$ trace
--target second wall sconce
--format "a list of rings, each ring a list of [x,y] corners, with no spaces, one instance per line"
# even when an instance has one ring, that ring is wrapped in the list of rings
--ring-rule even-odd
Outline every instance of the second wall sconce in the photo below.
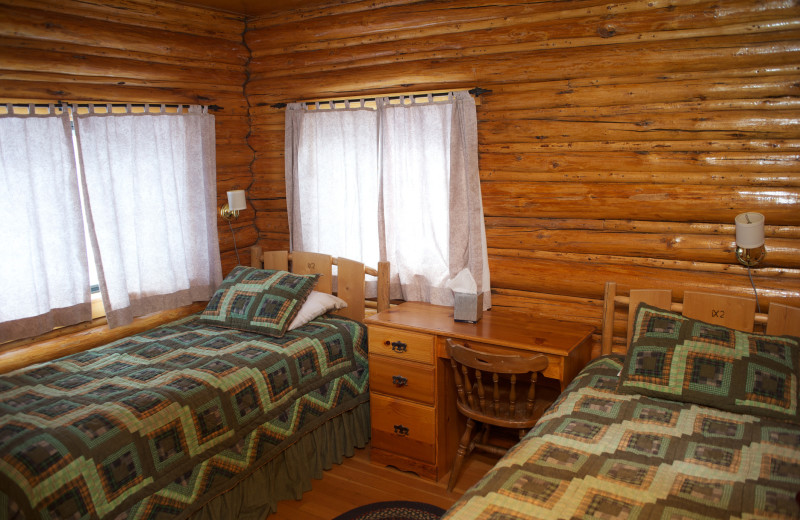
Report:
[[[234,219],[238,218],[239,214],[239,211],[247,209],[246,201],[245,190],[234,190],[227,192],[228,203],[224,205],[220,208],[220,213],[221,217],[229,222]]]
[[[739,213],[735,218],[736,230],[736,257],[740,263],[748,267],[752,267],[757,265],[762,262],[766,255],[765,240],[765,232],[764,228],[765,220],[764,215],[754,212]]]

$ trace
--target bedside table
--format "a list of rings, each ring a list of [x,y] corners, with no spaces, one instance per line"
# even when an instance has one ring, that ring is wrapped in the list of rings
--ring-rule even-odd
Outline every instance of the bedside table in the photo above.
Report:
[[[417,302],[407,302],[365,319],[369,332],[370,392],[372,432],[370,459],[375,463],[394,466],[401,470],[412,471],[425,478],[438,480],[450,469],[458,443],[459,418],[456,410],[452,374],[445,348],[446,338],[451,338],[478,350],[502,353],[543,353],[548,357],[549,366],[541,375],[557,380],[562,391],[591,358],[591,337],[595,327],[584,324],[555,320],[530,318],[523,314],[499,310],[484,312],[481,320],[474,324],[453,321],[453,308]]]

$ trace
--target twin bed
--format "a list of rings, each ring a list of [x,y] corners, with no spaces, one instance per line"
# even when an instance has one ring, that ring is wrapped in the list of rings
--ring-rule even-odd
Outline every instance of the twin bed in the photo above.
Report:
[[[203,312],[107,345],[0,376],[0,518],[19,519],[48,518],[261,519],[280,499],[298,498],[323,471],[368,442],[370,433],[366,328],[363,324],[365,273],[378,277],[379,295],[385,295],[386,265],[378,272],[351,261],[313,254],[293,253],[293,273],[238,267],[228,276]],[[288,270],[288,254],[253,251],[263,269]],[[338,266],[338,298],[330,297],[333,263]],[[388,306],[388,298],[381,296],[377,307]]]
[[[388,307],[388,265],[374,271],[349,260],[338,261],[338,299],[324,296],[332,291],[331,257],[294,252],[291,275],[238,267],[229,275],[204,312],[101,347],[0,376],[0,519],[133,518],[263,518],[281,499],[299,498],[312,479],[370,439],[367,342],[364,320],[364,273],[378,276],[378,311]],[[800,361],[799,334],[800,310],[772,303],[769,317],[756,313],[750,300],[686,293],[683,304],[674,304],[668,291],[633,291],[622,297],[611,283],[606,289],[601,356],[591,361],[522,441],[446,512],[444,519],[625,518],[800,518],[800,412],[798,408]],[[288,271],[287,254],[254,252],[259,267]],[[293,329],[295,317],[317,307]]]
[[[796,497],[800,489],[800,420],[798,379],[800,350],[799,337],[800,310],[773,303],[768,316],[756,313],[754,300],[686,292],[682,305],[673,303],[669,291],[634,290],[627,296],[617,295],[614,284],[606,285],[602,356],[591,361],[521,442],[511,449],[481,481],[465,493],[442,518],[449,520],[474,519],[559,519],[584,518],[646,519],[753,518],[799,518],[800,510]],[[622,340],[621,354],[612,352],[615,326],[631,341]],[[619,306],[630,305],[629,319],[615,317]],[[750,333],[766,323],[766,334]]]

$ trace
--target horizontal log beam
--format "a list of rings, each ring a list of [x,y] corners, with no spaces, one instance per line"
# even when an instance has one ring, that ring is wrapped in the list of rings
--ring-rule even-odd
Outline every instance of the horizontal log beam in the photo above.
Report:
[[[712,222],[681,222],[659,221],[616,220],[606,219],[601,220],[580,218],[576,219],[566,219],[526,217],[485,217],[486,228],[523,227],[532,229],[561,230],[618,231],[623,232],[685,234],[718,235],[733,236],[735,232],[735,226],[732,220],[728,223]],[[793,226],[785,226],[765,225],[765,231],[767,235],[774,238],[789,239],[800,239],[800,228]]]
[[[494,170],[533,172],[572,172],[597,171],[599,163],[603,165],[603,170],[616,170],[626,172],[642,171],[686,174],[696,172],[705,174],[714,173],[722,174],[735,172],[756,173],[766,170],[772,170],[776,174],[796,174],[800,151],[784,153],[776,152],[749,153],[745,152],[645,152],[637,150],[623,151],[601,151],[561,153],[559,149],[548,153],[494,153],[484,152],[480,153],[481,165],[483,172]]]
[[[768,178],[760,178],[759,173],[769,171],[771,176],[785,177],[788,182],[797,175],[800,150],[787,152],[772,151],[752,152],[721,152],[685,151],[679,152],[634,150],[570,151],[553,150],[549,152],[536,153],[518,152],[480,152],[480,163],[484,179],[501,179],[492,173],[496,170],[504,172],[551,173],[603,173],[646,172],[658,177],[667,177],[671,174],[679,173],[678,179],[695,174],[706,177],[704,182],[714,179],[736,178],[749,179],[754,182],[769,182]]]
[[[704,100],[771,99],[797,95],[800,91],[800,85],[793,74],[777,75],[779,71],[772,71],[765,76],[753,70],[743,70],[737,71],[725,70],[715,72],[670,80],[656,76],[651,77],[595,78],[590,81],[571,80],[507,85],[497,85],[482,103],[481,112],[493,115],[495,110],[526,110],[557,107],[611,107]]]
[[[255,215],[253,212],[251,218],[247,219],[240,216],[241,221],[237,219],[236,224],[232,223],[233,233],[227,223],[223,226],[218,227],[219,246],[222,253],[233,251],[238,247],[240,257],[243,250],[257,243],[258,239],[258,231],[254,224],[254,219]]]
[[[110,22],[171,31],[225,39],[240,43],[244,17],[216,10],[178,3],[160,2],[155,10],[153,2],[146,0],[117,0],[113,2],[93,3],[82,0],[1,0],[0,4],[16,9],[33,9],[46,11],[58,15],[74,15],[93,20],[96,24]]]
[[[615,231],[569,230],[553,230],[518,227],[491,227],[486,230],[488,246],[492,248],[624,256],[657,259],[670,259],[683,261],[728,264],[737,262],[734,254],[736,246],[734,233],[726,235],[713,235],[662,233],[642,233]],[[766,242],[767,256],[760,266],[765,267],[777,266],[800,269],[800,240],[768,238]]]
[[[0,26],[0,35],[10,37],[53,41],[94,47],[123,49],[127,48],[156,55],[169,55],[174,54],[203,61],[216,61],[224,63],[233,63],[244,66],[248,58],[247,50],[241,43],[219,38],[205,37],[203,45],[198,45],[197,36],[174,31],[117,23],[109,21],[101,24],[81,16],[62,14],[55,19],[51,13],[43,10],[12,7],[0,5],[0,18],[3,22]]]
[[[46,71],[38,81],[43,81],[55,74],[65,75],[79,81],[82,77],[101,79],[105,78],[106,84],[111,77],[124,82],[130,81],[135,86],[139,83],[150,81],[153,87],[161,87],[171,85],[181,88],[194,84],[196,89],[205,84],[207,89],[212,90],[208,85],[236,85],[240,88],[246,77],[243,69],[236,71],[220,70],[206,67],[203,61],[197,60],[194,66],[177,66],[133,59],[110,58],[87,55],[76,56],[69,54],[28,49],[24,50],[1,48],[0,69],[12,72],[10,80],[17,79],[31,81],[38,71]],[[21,74],[13,74],[13,71],[26,71],[25,77]]]
[[[785,173],[773,172],[767,167],[758,172],[748,173],[737,171],[733,169],[717,172],[676,172],[654,171],[621,171],[610,165],[609,171],[568,171],[558,170],[541,172],[535,171],[514,171],[490,170],[481,172],[481,179],[486,181],[563,182],[592,183],[592,182],[605,183],[648,184],[653,183],[679,185],[704,183],[723,186],[757,186],[800,187],[800,178],[794,171]]]
[[[794,138],[790,139],[745,139],[711,140],[651,141],[599,141],[563,143],[514,142],[485,144],[479,142],[479,150],[482,154],[489,153],[525,153],[554,154],[592,152],[638,152],[642,154],[658,152],[693,152],[697,153],[708,152],[742,152],[769,153],[796,152],[800,151],[800,140]]]
[[[523,216],[536,217],[544,215],[556,218],[579,218],[657,220],[676,222],[707,221],[711,220],[731,222],[738,213],[757,208],[768,217],[770,224],[800,226],[800,188],[771,188],[753,187],[747,190],[740,190],[735,187],[707,185],[660,185],[589,183],[561,183],[485,182],[481,187],[485,216]]]
[[[346,14],[271,26],[264,32],[253,30],[245,36],[255,59],[265,55],[363,46],[371,44],[400,42],[404,46],[414,47],[409,41],[424,39],[431,42],[425,47],[437,48],[441,38],[449,36],[452,41],[464,40],[473,41],[479,50],[499,41],[514,41],[514,45],[525,49],[526,39],[537,40],[560,39],[567,35],[576,47],[582,44],[581,35],[594,34],[593,40],[620,38],[634,34],[639,41],[648,41],[640,33],[664,27],[657,14],[665,12],[665,18],[675,11],[691,13],[690,28],[694,30],[703,20],[722,25],[725,19],[736,21],[742,10],[741,3],[731,3],[731,9],[722,9],[706,0],[638,0],[610,4],[589,0],[571,2],[566,10],[562,4],[539,3],[535,4],[478,5],[450,2],[447,9],[421,9],[413,4],[364,13]],[[777,9],[762,9],[761,17],[783,19],[790,18],[794,6],[777,5]],[[681,31],[681,17],[671,16],[669,29],[676,33]],[[643,20],[634,17],[643,12],[650,15]]]
[[[72,102],[89,102],[93,101],[135,103],[175,103],[208,105],[212,104],[221,106],[227,114],[246,113],[246,104],[235,103],[229,94],[220,95],[213,91],[171,88],[134,87],[109,83],[88,84],[79,82],[54,84],[43,82],[0,81],[0,99],[12,102],[55,102],[61,100]]]
[[[665,260],[648,262],[630,258],[599,255],[585,255],[561,253],[533,253],[526,255],[504,256],[506,251],[489,250],[489,263],[493,287],[598,299],[602,297],[605,280],[617,281],[620,290],[645,287],[650,288],[671,288],[675,299],[682,299],[685,290],[715,292],[724,287],[724,292],[738,296],[753,297],[753,291],[745,268],[733,265],[729,266],[708,265],[706,270],[698,270],[692,263]],[[800,306],[800,272],[766,268],[753,270],[753,276],[762,304],[777,301],[793,306]]]
[[[747,33],[770,33],[800,27],[800,8],[788,8],[784,5],[774,9],[763,9],[755,17],[749,2],[731,2],[722,10],[712,4],[675,6],[667,11],[646,7],[645,12],[639,11],[646,4],[632,1],[625,6],[626,11],[609,19],[609,13],[599,13],[578,18],[546,19],[533,23],[526,20],[512,26],[496,27],[497,17],[474,24],[451,22],[444,26],[428,23],[412,34],[393,32],[390,39],[381,41],[383,34],[362,34],[356,37],[328,40],[310,37],[302,43],[279,46],[280,52],[275,54],[275,48],[250,44],[254,58],[250,64],[259,71],[259,79],[283,76],[290,72],[298,74],[380,66],[395,63],[428,60],[468,59],[477,56],[569,48],[613,45],[720,36]],[[292,34],[304,29],[284,25]],[[507,16],[502,22],[508,23],[513,19]],[[271,46],[280,42],[270,41]]]

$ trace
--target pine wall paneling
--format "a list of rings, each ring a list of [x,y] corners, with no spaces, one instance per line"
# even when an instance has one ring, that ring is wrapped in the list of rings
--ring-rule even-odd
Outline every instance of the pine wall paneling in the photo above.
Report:
[[[226,202],[226,189],[248,189],[252,183],[251,165],[254,153],[246,141],[250,129],[248,107],[243,92],[249,53],[241,38],[246,26],[243,17],[168,2],[144,0],[114,0],[109,2],[68,0],[0,0],[0,100],[54,102],[58,100],[203,104],[223,107],[215,112],[218,207]],[[248,207],[233,224],[243,264],[249,265],[249,246],[258,241],[254,209]],[[237,264],[230,229],[223,219],[217,218],[224,274]]]
[[[752,274],[764,307],[778,297],[800,306],[800,100],[800,6],[792,0],[695,0],[494,2],[489,6],[476,0],[426,1],[362,1],[250,20],[244,39],[252,54],[245,92],[251,108],[252,128],[248,141],[255,151],[252,194],[261,244],[272,249],[289,247],[283,171],[283,110],[270,105],[300,100],[479,86],[493,91],[482,96],[478,111],[481,183],[492,278],[493,304],[539,315],[572,318],[599,325],[604,281],[616,280],[623,289],[634,286],[672,287],[680,297],[685,289],[698,289],[752,295],[748,272],[735,261],[733,216],[746,210],[766,214],[768,257]]]

